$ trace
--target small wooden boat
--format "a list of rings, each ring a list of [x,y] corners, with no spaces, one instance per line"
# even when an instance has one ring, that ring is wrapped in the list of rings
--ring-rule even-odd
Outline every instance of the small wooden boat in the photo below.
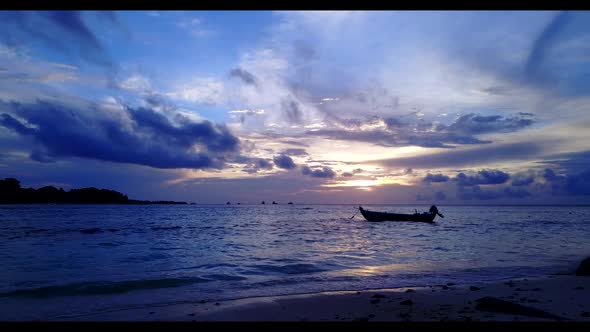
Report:
[[[366,220],[371,222],[392,221],[402,221],[423,222],[432,223],[437,214],[442,218],[445,217],[437,211],[439,210],[433,205],[428,212],[421,213],[407,214],[402,214],[382,212],[378,212],[370,211],[366,210],[359,206],[360,212]]]

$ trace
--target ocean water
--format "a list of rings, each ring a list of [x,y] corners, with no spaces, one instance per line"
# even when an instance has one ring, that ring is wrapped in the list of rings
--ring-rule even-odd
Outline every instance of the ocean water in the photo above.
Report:
[[[351,205],[185,205],[150,205],[142,206],[108,205],[0,205],[0,320],[40,320],[73,317],[94,312],[151,306],[263,296],[339,290],[352,290],[461,283],[477,283],[574,271],[581,259],[590,256],[590,207],[522,206],[438,206],[445,219],[436,218],[434,224],[403,222],[368,223],[358,214],[351,220],[357,209]],[[429,206],[401,206],[367,205],[369,210],[408,213],[427,210]]]

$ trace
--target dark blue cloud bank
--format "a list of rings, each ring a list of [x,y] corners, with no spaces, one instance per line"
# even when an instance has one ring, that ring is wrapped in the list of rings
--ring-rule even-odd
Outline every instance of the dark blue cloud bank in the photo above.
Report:
[[[335,177],[337,173],[333,171],[330,167],[324,166],[320,168],[313,169],[308,166],[303,166],[302,169],[302,174],[317,178],[324,178],[331,179]]]
[[[30,104],[14,103],[5,103],[0,106],[6,111],[0,114],[0,124],[24,137],[31,138],[35,146],[31,154],[31,158],[38,161],[49,161],[58,157],[76,157],[123,163],[139,164],[159,168],[190,168],[197,169],[214,168],[221,169],[228,157],[239,152],[239,139],[231,133],[225,125],[215,124],[208,121],[195,122],[177,113],[174,124],[168,117],[149,108],[137,108],[123,107],[117,112],[108,112],[98,106],[89,104],[83,109],[76,108],[51,102],[38,101]]]
[[[296,165],[293,160],[289,156],[282,154],[273,158],[273,160],[276,166],[283,169],[293,169],[297,166]]]
[[[426,177],[422,180],[425,182],[447,182],[450,178],[447,176],[443,174],[434,174],[428,173]]]
[[[549,167],[541,170],[529,170],[525,172],[518,172],[512,175],[503,171],[486,169],[471,174],[459,173],[454,177],[450,177],[443,174],[434,174],[428,173],[422,180],[426,183],[437,183],[437,185],[446,185],[446,183],[452,183],[456,185],[458,199],[464,200],[522,199],[542,195],[570,197],[577,196],[590,196],[590,167],[581,172],[573,171],[571,173],[559,174]],[[447,196],[441,190],[434,196],[422,193],[416,196],[416,200],[441,200]],[[576,162],[571,161],[562,161],[567,164]],[[585,156],[584,153],[575,155]],[[447,185],[446,189],[453,189]]]
[[[307,130],[306,135],[323,137],[333,139],[367,142],[382,146],[395,147],[411,145],[425,147],[451,148],[457,145],[484,144],[492,143],[492,141],[479,139],[477,135],[496,133],[505,133],[514,132],[530,126],[535,122],[531,113],[519,113],[508,116],[495,115],[485,116],[472,113],[460,116],[451,125],[421,121],[417,123],[404,122],[397,118],[387,118],[373,117],[363,121],[358,119],[340,119],[334,116],[330,120],[340,127],[336,129]],[[362,131],[361,126],[366,124],[373,125],[381,122],[385,123],[385,128],[380,128]]]

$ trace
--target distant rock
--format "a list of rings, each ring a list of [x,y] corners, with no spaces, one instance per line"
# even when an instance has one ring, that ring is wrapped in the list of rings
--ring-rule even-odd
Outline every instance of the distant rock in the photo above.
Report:
[[[386,296],[381,294],[376,294],[371,297],[373,298],[386,298]]]
[[[413,301],[412,301],[408,299],[409,300],[406,300],[399,303],[402,305],[412,305],[413,303]]]
[[[481,290],[481,288],[473,286],[470,286],[470,291],[476,291]]]
[[[414,292],[414,290],[412,289],[408,289],[404,292],[407,293]]]
[[[576,276],[586,276],[590,275],[590,258],[585,258],[580,264],[577,270],[576,271]]]

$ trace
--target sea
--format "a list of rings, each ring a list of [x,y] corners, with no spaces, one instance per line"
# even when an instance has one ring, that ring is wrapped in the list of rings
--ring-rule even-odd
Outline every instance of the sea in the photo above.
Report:
[[[346,290],[357,290],[455,284],[477,284],[514,278],[543,277],[551,274],[572,273],[583,258],[590,257],[590,206],[437,206],[444,218],[436,217],[435,223],[389,222],[374,223],[365,221],[355,205],[0,205],[0,321],[73,319],[94,313],[184,303],[196,303],[255,297]],[[428,211],[429,205],[365,205],[368,210],[407,213]]]

